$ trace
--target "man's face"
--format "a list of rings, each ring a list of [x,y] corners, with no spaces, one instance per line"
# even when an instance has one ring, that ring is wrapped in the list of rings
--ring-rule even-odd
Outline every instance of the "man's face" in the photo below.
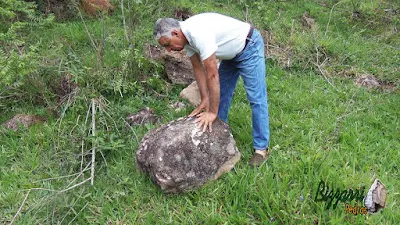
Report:
[[[184,42],[182,38],[180,38],[178,33],[174,31],[173,30],[171,38],[169,38],[165,36],[160,37],[160,38],[158,41],[161,46],[165,48],[168,52],[173,51],[179,51],[183,50],[184,46]]]

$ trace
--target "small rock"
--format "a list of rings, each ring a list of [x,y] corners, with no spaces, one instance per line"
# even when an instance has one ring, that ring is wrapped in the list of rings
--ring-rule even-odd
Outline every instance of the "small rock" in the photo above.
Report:
[[[143,50],[145,57],[150,59],[157,60],[162,59],[164,52],[164,50],[159,47],[155,45],[152,45],[146,44],[143,46]]]
[[[156,46],[146,44],[143,46],[144,54],[147,58],[155,60],[161,60],[165,67],[165,71],[170,81],[174,84],[189,84],[195,80],[193,73],[192,65],[189,58],[184,51],[175,52],[175,51],[168,52],[164,48],[160,48]]]
[[[362,86],[368,88],[368,89],[379,88],[381,86],[379,82],[374,76],[370,75],[362,75],[361,77],[357,78],[355,82],[358,86]]]
[[[21,125],[25,127],[28,127],[34,124],[46,121],[47,120],[43,117],[35,115],[17,114],[14,117],[2,124],[6,127],[6,128],[14,130],[17,130]]]
[[[81,2],[83,10],[84,8],[85,13],[91,16],[96,16],[96,13],[99,11],[103,11],[109,13],[114,11],[115,9],[115,7],[108,1],[110,0],[82,0]]]
[[[165,62],[165,70],[168,77],[171,81],[172,83],[177,84],[188,84],[192,83],[195,79],[193,72],[192,65],[189,58],[184,51],[176,52],[171,52],[173,51],[169,52],[165,52],[163,56],[163,58]]]
[[[364,204],[367,208],[368,212],[372,213],[376,213],[377,212],[381,209],[385,208],[386,202],[386,188],[384,185],[379,179],[375,179],[368,192],[367,195],[364,200]]]
[[[171,105],[170,103],[169,108],[174,109],[178,112],[181,111],[186,108],[186,104],[182,102],[177,102],[172,104]]]
[[[273,218],[272,216],[269,220],[270,223],[273,223],[276,219],[275,215]]]
[[[180,96],[181,97],[188,100],[193,106],[198,106],[201,102],[201,97],[199,89],[196,81],[194,81],[187,87],[181,91]]]
[[[302,17],[303,22],[308,28],[312,29],[315,25],[315,20],[309,16],[307,12],[305,12]]]
[[[126,119],[128,123],[132,126],[137,125],[142,125],[149,122],[153,124],[155,124],[161,121],[161,118],[157,116],[154,114],[154,110],[149,108],[150,107],[145,107],[138,112],[134,114],[129,115]]]

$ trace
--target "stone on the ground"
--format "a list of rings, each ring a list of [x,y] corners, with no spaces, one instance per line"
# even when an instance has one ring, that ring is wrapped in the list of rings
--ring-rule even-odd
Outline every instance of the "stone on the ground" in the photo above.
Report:
[[[163,55],[165,54],[165,50],[155,45],[144,44],[143,47],[143,52],[145,57],[151,59],[155,60],[159,60],[162,59]]]
[[[192,65],[189,58],[184,51],[180,51],[182,52],[166,52],[163,57],[163,58],[165,62],[165,70],[168,77],[171,81],[172,83],[177,84],[188,84],[192,83],[195,79],[193,72]]]
[[[368,89],[378,88],[382,85],[380,83],[374,76],[370,75],[363,75],[359,77],[358,77],[355,82],[358,86],[362,86],[367,88]]]
[[[84,10],[86,14],[92,16],[96,16],[98,11],[103,12],[107,12],[107,13],[111,12],[115,10],[115,7],[108,1],[110,0],[82,0],[81,2],[83,10]]]
[[[146,57],[154,60],[158,60],[162,59],[168,79],[174,84],[188,84],[192,83],[195,79],[193,72],[192,66],[189,58],[184,51],[176,52],[169,52],[164,49],[161,49],[155,46],[147,44],[143,46],[144,53]]]
[[[180,97],[188,100],[192,105],[197,106],[201,103],[201,97],[199,89],[196,81],[194,81],[187,87],[181,91],[180,96]]]
[[[162,119],[161,117],[157,116],[154,112],[154,110],[148,107],[146,107],[136,112],[138,113],[131,114],[127,116],[126,121],[127,121],[129,125],[133,126],[138,125],[142,125],[146,123],[150,123],[155,124],[161,121]]]
[[[372,213],[376,213],[377,212],[381,209],[385,208],[386,204],[386,188],[384,184],[378,179],[375,179],[368,192],[366,197],[364,199],[364,204],[368,211],[368,212]]]
[[[140,170],[149,174],[153,182],[161,187],[165,193],[178,193],[191,190],[202,186],[209,181],[216,179],[224,173],[229,172],[240,159],[240,154],[237,148],[229,127],[226,123],[218,119],[212,124],[213,131],[202,132],[202,128],[198,127],[194,122],[194,118],[186,117],[171,122],[149,132],[142,139],[136,154],[136,165]]]
[[[179,112],[185,109],[186,108],[186,104],[182,102],[174,102],[176,103],[169,104],[169,108],[175,110],[177,112]]]
[[[39,123],[46,121],[47,120],[43,117],[35,115],[20,114],[16,114],[14,117],[4,123],[3,122],[3,126],[9,129],[14,130],[19,130],[17,129],[21,126],[28,127],[34,124]]]

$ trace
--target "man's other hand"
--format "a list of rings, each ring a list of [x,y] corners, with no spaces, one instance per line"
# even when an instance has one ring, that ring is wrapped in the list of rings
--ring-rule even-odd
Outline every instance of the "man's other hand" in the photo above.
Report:
[[[203,127],[203,131],[204,133],[207,129],[208,126],[210,132],[212,132],[212,124],[217,117],[217,115],[213,113],[209,112],[203,112],[199,114],[197,114],[197,118],[194,122],[198,124],[198,126]]]
[[[209,102],[208,98],[204,98],[206,99],[203,99],[197,108],[193,110],[189,116],[190,117],[196,116],[198,114],[202,112],[208,112],[209,110]]]

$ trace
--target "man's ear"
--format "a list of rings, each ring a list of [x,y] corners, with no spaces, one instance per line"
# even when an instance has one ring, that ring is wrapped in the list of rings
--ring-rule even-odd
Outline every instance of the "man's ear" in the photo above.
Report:
[[[171,32],[172,36],[179,36],[179,34],[178,30],[172,30]]]

